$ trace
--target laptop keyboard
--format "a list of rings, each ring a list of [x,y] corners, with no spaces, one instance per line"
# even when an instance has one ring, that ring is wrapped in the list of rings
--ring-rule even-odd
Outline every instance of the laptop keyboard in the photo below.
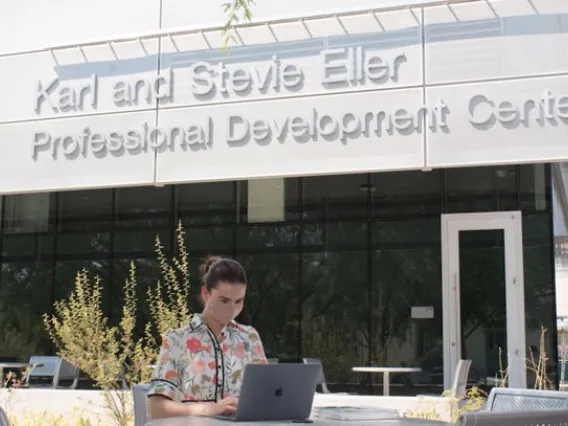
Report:
[[[217,419],[224,420],[235,421],[236,419],[236,415],[218,415],[216,416],[212,416]]]

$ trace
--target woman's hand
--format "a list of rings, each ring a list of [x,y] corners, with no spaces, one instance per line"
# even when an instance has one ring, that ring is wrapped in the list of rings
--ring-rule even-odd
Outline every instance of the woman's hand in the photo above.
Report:
[[[214,415],[230,415],[236,413],[237,405],[238,401],[236,398],[229,396],[220,401],[215,404],[215,411]]]

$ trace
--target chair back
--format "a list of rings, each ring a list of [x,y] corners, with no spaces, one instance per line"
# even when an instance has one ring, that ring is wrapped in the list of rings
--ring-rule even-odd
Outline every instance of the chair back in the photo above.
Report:
[[[510,388],[502,388],[494,387],[491,391],[487,401],[486,410],[493,412],[533,411],[553,410],[564,409],[568,410],[568,392],[547,390],[522,389]]]
[[[61,381],[71,382],[70,386],[65,386],[66,388],[71,389],[76,389],[79,379],[80,371],[77,367],[63,359],[59,357],[59,360],[57,364],[52,386],[54,389],[59,387],[60,380]]]
[[[306,364],[316,364],[320,365],[320,375],[318,379],[318,383],[321,387],[323,393],[330,393],[326,383],[325,376],[323,369],[323,366],[320,359],[316,358],[303,358],[303,363]]]
[[[485,411],[477,412],[472,412],[462,415],[457,422],[458,426],[540,426],[544,425],[549,426],[565,426],[568,422],[568,410],[542,410],[540,411],[526,411],[492,412]]]
[[[145,426],[149,419],[148,409],[147,404],[147,394],[149,390],[150,386],[149,384],[138,384],[133,387],[134,409],[134,426]]]
[[[10,422],[6,412],[0,406],[0,426],[10,426]]]
[[[468,377],[472,362],[472,360],[466,359],[460,359],[457,365],[451,390],[450,391],[450,396],[454,398],[461,399],[466,395]]]
[[[60,358],[56,356],[31,356],[29,362],[30,366],[28,376],[25,381],[30,385],[35,384],[31,382],[41,381],[49,379],[49,385],[53,386],[53,382],[59,364]]]

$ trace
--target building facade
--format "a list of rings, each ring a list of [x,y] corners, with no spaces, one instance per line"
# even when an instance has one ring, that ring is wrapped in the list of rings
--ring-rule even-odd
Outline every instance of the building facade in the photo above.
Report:
[[[126,0],[69,3],[61,0],[47,9],[36,0],[28,0],[0,15],[0,24],[15,35],[0,41],[0,86],[7,102],[0,106],[0,139],[5,146],[0,161],[2,205],[0,300],[0,351],[20,357],[53,351],[42,328],[41,313],[51,312],[53,301],[67,296],[80,267],[101,276],[105,285],[104,307],[112,322],[121,312],[121,291],[131,259],[137,262],[140,282],[151,287],[159,277],[153,244],[158,234],[170,255],[175,249],[174,232],[178,222],[184,224],[193,269],[205,254],[226,254],[243,261],[250,275],[250,291],[243,319],[260,330],[269,356],[285,359],[321,357],[329,382],[363,392],[373,390],[368,378],[350,372],[357,364],[421,366],[423,373],[399,378],[400,392],[420,386],[449,387],[459,358],[473,359],[471,380],[491,386],[506,371],[510,386],[525,387],[534,381],[531,365],[544,328],[552,382],[557,380],[555,257],[553,196],[559,163],[568,159],[568,6],[554,0],[391,1],[358,0],[347,8],[340,0],[259,4],[254,24],[235,30],[225,49],[220,1],[197,7],[186,0],[140,0],[134,9]],[[30,18],[22,9],[28,6],[39,12]],[[192,291],[197,297],[198,283],[194,278]]]

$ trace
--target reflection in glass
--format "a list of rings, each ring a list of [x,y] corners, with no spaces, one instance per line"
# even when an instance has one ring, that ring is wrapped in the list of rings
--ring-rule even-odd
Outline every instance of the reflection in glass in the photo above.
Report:
[[[353,175],[343,175],[308,177],[303,179],[303,220],[318,220],[345,219],[349,218],[360,219],[368,217],[369,174],[355,174]]]
[[[516,166],[501,166],[499,167],[473,167],[450,169],[446,170],[447,212],[452,213],[498,211],[516,210],[518,206],[517,170]]]
[[[54,239],[53,234],[39,233],[33,234],[21,234],[5,235],[2,239],[2,256],[3,260],[13,262],[21,262],[38,260],[39,261],[46,261],[53,258],[54,244]]]
[[[53,206],[54,193],[38,193],[36,194],[8,195],[4,197],[3,210],[3,233],[7,234],[14,233],[38,233],[51,231],[52,229],[50,218],[50,213]]]
[[[429,172],[408,171],[402,172],[376,173],[371,175],[371,184],[370,189],[374,217],[388,218],[436,216],[442,213],[443,199],[442,184],[442,170],[433,170]]]
[[[552,384],[557,383],[557,365],[552,361],[557,353],[554,331],[556,327],[554,264],[551,255],[552,236],[550,230],[550,217],[549,213],[526,214],[523,219],[523,249],[524,271],[525,305],[525,320],[527,355],[528,360],[539,358],[540,341],[542,330],[546,330],[544,348],[550,359],[548,367],[548,377]],[[528,387],[533,387],[536,379],[533,368],[529,368],[527,378]]]
[[[508,360],[506,309],[504,232],[501,228],[497,230],[463,231],[459,232],[459,246],[461,333],[461,358],[472,360],[470,379],[494,385],[506,377]]]
[[[289,358],[299,358],[298,327],[298,257],[296,253],[298,241],[298,226],[254,225],[239,228],[237,238],[238,260],[242,263],[247,272],[249,283],[244,311],[239,320],[252,325],[260,332],[268,357]]]
[[[56,240],[57,260],[78,259],[103,258],[110,257],[111,249],[111,236],[110,232],[94,232],[90,233],[80,233],[58,234]]]
[[[166,252],[171,253],[172,247],[172,242],[173,234],[171,229],[154,227],[153,228],[137,230],[139,229],[117,230],[114,234],[114,243],[113,250],[114,256],[119,258],[124,257],[145,257],[156,258],[156,237],[159,237],[161,244]]]
[[[187,249],[192,255],[204,257],[210,254],[228,256],[232,256],[234,252],[235,237],[234,239],[235,229],[233,226],[228,226],[224,227],[211,227],[189,228],[184,229],[186,236]],[[177,240],[176,247],[177,249]]]
[[[550,183],[551,179],[549,170],[544,163],[535,165],[524,165],[518,166],[519,174],[519,188],[520,204],[519,208],[523,211],[528,213],[537,212],[543,212],[549,209],[551,191]]]
[[[260,333],[268,357],[283,358],[299,358],[298,325],[298,256],[294,254],[275,253],[240,256],[236,257],[247,271],[249,283],[245,308],[239,320],[247,324],[253,325]]]
[[[122,315],[122,311],[124,303],[124,285],[129,275],[131,262],[134,262],[136,269],[138,307],[135,335],[139,337],[143,335],[145,325],[150,319],[149,307],[147,301],[147,293],[149,289],[155,289],[158,282],[161,278],[161,273],[159,263],[155,257],[149,258],[144,258],[128,257],[117,259],[113,262],[112,279],[108,281],[112,283],[110,294],[110,301],[111,309],[110,311],[111,323],[115,324],[119,322]]]
[[[443,346],[442,313],[440,219],[425,219],[409,221],[385,221],[375,222],[373,229],[372,298],[372,334],[373,338],[372,357],[372,365],[418,367],[424,370],[420,373],[392,375],[391,394],[408,395],[419,393],[443,393]],[[412,317],[412,307],[433,308],[433,318]],[[382,377],[374,377],[374,383],[376,387],[382,386]],[[382,388],[375,393],[382,394]]]
[[[115,191],[116,216],[115,227],[126,228],[140,228],[169,227],[172,223],[172,187],[165,187],[161,188],[153,187],[135,187],[133,188],[120,188]]]
[[[80,232],[103,230],[108,230],[112,228],[113,220],[113,190],[109,189],[102,190],[90,190],[62,192],[58,194],[58,210],[57,219],[58,231],[82,231]]]
[[[68,295],[78,268],[85,267],[105,280],[105,308],[115,321],[120,317],[122,292],[131,259],[137,263],[140,288],[139,331],[148,318],[145,291],[161,278],[155,252],[155,236],[159,234],[168,257],[176,250],[175,231],[178,218],[184,224],[191,271],[191,310],[200,311],[197,266],[207,254],[235,256],[246,266],[250,280],[249,296],[241,320],[252,323],[260,332],[269,356],[285,358],[321,357],[331,390],[381,394],[381,376],[352,374],[354,365],[378,364],[420,366],[425,374],[392,376],[392,394],[439,393],[442,382],[441,315],[441,268],[440,213],[523,209],[525,283],[527,346],[537,346],[541,325],[548,329],[548,357],[554,365],[554,276],[551,263],[550,180],[547,164],[441,170],[287,178],[274,194],[261,185],[269,181],[275,186],[279,180],[259,179],[250,195],[248,181],[173,185],[165,188],[145,187],[4,196],[0,288],[0,330],[18,330],[14,352],[25,358],[33,350],[45,355],[52,349],[40,326],[40,314],[51,308],[52,300]],[[465,352],[480,351],[473,367],[493,375],[495,360],[488,350],[503,345],[500,325],[487,325],[487,309],[496,308],[499,296],[487,297],[500,289],[491,286],[496,259],[502,260],[502,247],[478,237],[463,237],[463,256],[471,259],[464,271],[464,298],[473,302],[462,312],[466,321]],[[411,318],[412,306],[433,306],[434,319]],[[471,343],[469,339],[483,339],[483,350]]]
[[[301,304],[301,317],[302,357],[320,358],[323,364],[328,387],[333,391],[345,391],[366,392],[358,384],[357,375],[351,372],[351,368],[355,366],[367,365],[369,360],[370,342],[369,326],[370,302],[368,295],[368,279],[367,232],[366,223],[337,223],[315,224],[306,227],[303,239]]]
[[[78,271],[87,270],[90,281],[94,282],[96,277],[100,278],[103,289],[107,289],[107,291],[103,291],[102,300],[102,309],[107,317],[110,313],[110,285],[111,281],[110,272],[110,262],[105,259],[79,260],[63,259],[56,262],[55,267],[54,301],[60,301],[68,298],[74,289],[75,281]]]
[[[217,224],[231,224],[235,222],[236,215],[235,182],[212,182],[208,183],[200,183],[184,184],[175,186],[180,219],[184,226],[206,225]]]
[[[51,345],[43,325],[43,314],[52,312],[52,288],[53,276],[51,262],[2,262],[0,273],[0,346],[3,357],[15,357],[22,362],[28,361],[31,355],[42,354],[49,354],[51,350]]]

